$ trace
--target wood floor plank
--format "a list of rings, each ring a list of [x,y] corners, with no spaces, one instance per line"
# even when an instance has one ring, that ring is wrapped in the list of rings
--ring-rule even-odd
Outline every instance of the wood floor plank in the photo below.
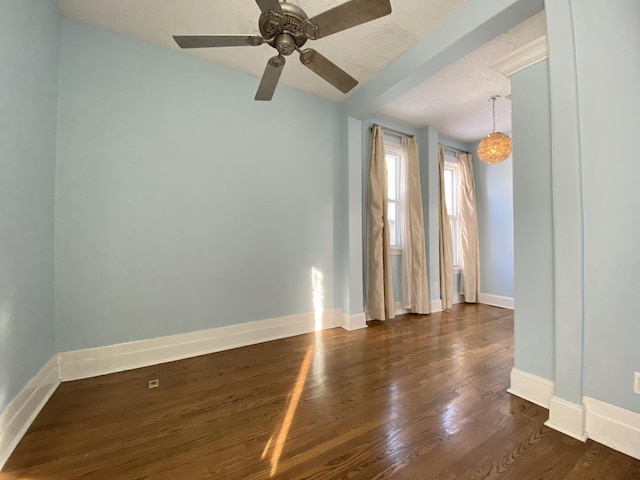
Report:
[[[549,411],[507,393],[513,361],[513,311],[482,305],[458,305],[447,312],[425,316],[405,315],[388,322],[370,322],[369,328],[352,332],[334,329],[100,377],[63,383],[42,410],[4,467],[0,480],[139,479],[227,479],[231,480],[304,479],[533,480],[640,480],[640,462],[592,441],[581,443],[544,426]],[[149,390],[147,381],[157,377],[160,387]]]

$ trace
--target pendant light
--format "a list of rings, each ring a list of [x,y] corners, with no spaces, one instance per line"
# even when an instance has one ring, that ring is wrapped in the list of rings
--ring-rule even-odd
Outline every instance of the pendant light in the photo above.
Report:
[[[508,158],[512,151],[512,141],[509,136],[501,132],[496,132],[495,123],[495,102],[499,95],[494,95],[489,98],[488,101],[492,102],[493,118],[493,133],[483,138],[478,146],[477,151],[480,159],[487,164],[497,164]]]

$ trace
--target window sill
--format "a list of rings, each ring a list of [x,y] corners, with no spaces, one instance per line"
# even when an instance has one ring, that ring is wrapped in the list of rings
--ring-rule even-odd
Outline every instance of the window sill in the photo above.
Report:
[[[390,255],[393,256],[401,256],[402,254],[402,247],[398,246],[391,246],[390,251]]]

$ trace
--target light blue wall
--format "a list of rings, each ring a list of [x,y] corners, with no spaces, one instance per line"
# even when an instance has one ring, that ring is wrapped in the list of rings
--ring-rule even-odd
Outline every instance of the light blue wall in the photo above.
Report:
[[[640,396],[632,392],[634,371],[640,371],[640,322],[637,303],[640,266],[640,221],[640,196],[638,185],[640,166],[637,144],[640,126],[640,3],[636,0],[618,0],[606,2],[571,1],[575,36],[581,149],[584,228],[584,394],[640,413]]]
[[[638,173],[638,163],[633,161],[640,99],[637,87],[640,76],[640,64],[635,46],[640,38],[640,4],[631,0],[616,0],[605,4],[594,0],[558,0],[547,2],[546,12],[549,50],[553,161],[554,269],[555,330],[547,340],[555,343],[555,396],[580,404],[584,394],[640,413],[640,397],[632,393],[633,372],[640,369],[640,351],[635,340],[640,335],[636,309],[632,300],[636,291],[635,273],[639,265],[637,247],[639,232],[635,219],[640,202],[634,180]]]
[[[54,176],[56,145],[56,100],[61,19],[55,2],[34,0],[2,0],[0,6],[0,136],[0,412],[56,352],[54,333]]]
[[[466,151],[470,151],[470,146],[466,143],[462,141],[452,138],[441,135],[439,135],[439,142],[445,146],[445,153],[454,154],[457,156],[457,152],[450,150],[449,149],[447,153],[447,146],[452,147],[459,150]]]
[[[345,124],[346,144],[345,161],[341,171],[342,176],[337,183],[345,188],[345,204],[338,214],[344,220],[343,227],[338,232],[342,237],[342,241],[336,254],[336,258],[342,260],[340,267],[335,269],[342,272],[341,287],[341,294],[343,311],[348,314],[362,314],[364,310],[363,261],[363,215],[362,206],[363,190],[362,167],[362,141],[361,137],[362,123],[359,119],[345,118]]]
[[[471,146],[470,151],[472,153],[475,179],[478,220],[480,259],[480,287],[482,293],[510,298],[514,298],[514,260],[513,161],[512,155],[501,163],[494,165],[489,165],[481,161],[477,154],[478,142]]]
[[[79,349],[313,311],[311,273],[313,267],[323,274],[324,308],[334,308],[334,200],[335,172],[343,151],[339,105],[280,86],[273,102],[255,102],[252,97],[260,79],[202,62],[189,56],[65,21],[63,29],[61,60],[56,219],[56,321],[60,351]]]
[[[546,2],[547,41],[549,52],[549,67],[553,192],[554,303],[555,383],[554,395],[575,404],[582,403],[583,354],[584,262],[584,243],[582,179],[577,94],[577,80],[575,64],[574,25],[571,10],[571,0],[556,0]]]
[[[427,241],[427,263],[430,287],[430,297],[432,301],[440,299],[439,236],[439,160],[438,147],[439,137],[437,129],[429,126],[418,132],[418,141],[420,145],[420,172],[423,189],[423,210],[425,230]]]
[[[346,314],[349,310],[349,300],[348,289],[344,287],[349,283],[349,260],[347,247],[349,240],[348,222],[349,218],[348,211],[348,162],[343,161],[334,163],[332,184],[333,196],[333,207],[332,211],[333,223],[333,238],[332,247],[333,257],[332,270],[333,274],[331,295],[334,300],[334,305],[342,307]],[[347,158],[349,145],[348,140],[348,126],[345,118],[340,125],[341,137],[339,141],[341,147],[340,158]]]
[[[548,72],[548,61],[543,61],[511,76],[512,97],[513,169],[514,246],[515,270],[515,368],[552,380],[554,379],[554,300],[552,190],[551,163],[551,135]]]

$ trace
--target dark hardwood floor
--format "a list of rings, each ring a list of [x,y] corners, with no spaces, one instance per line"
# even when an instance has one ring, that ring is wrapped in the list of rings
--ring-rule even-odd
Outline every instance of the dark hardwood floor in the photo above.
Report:
[[[513,312],[488,306],[460,305],[445,313],[422,316],[403,316],[389,322],[371,322],[369,328],[352,332],[335,329],[92,379],[63,383],[41,412],[5,466],[0,479],[44,480],[73,479],[412,479],[546,479],[640,479],[640,462],[592,441],[582,443],[543,426],[548,411],[506,393],[513,361]],[[160,387],[148,389],[149,379],[159,378]]]

